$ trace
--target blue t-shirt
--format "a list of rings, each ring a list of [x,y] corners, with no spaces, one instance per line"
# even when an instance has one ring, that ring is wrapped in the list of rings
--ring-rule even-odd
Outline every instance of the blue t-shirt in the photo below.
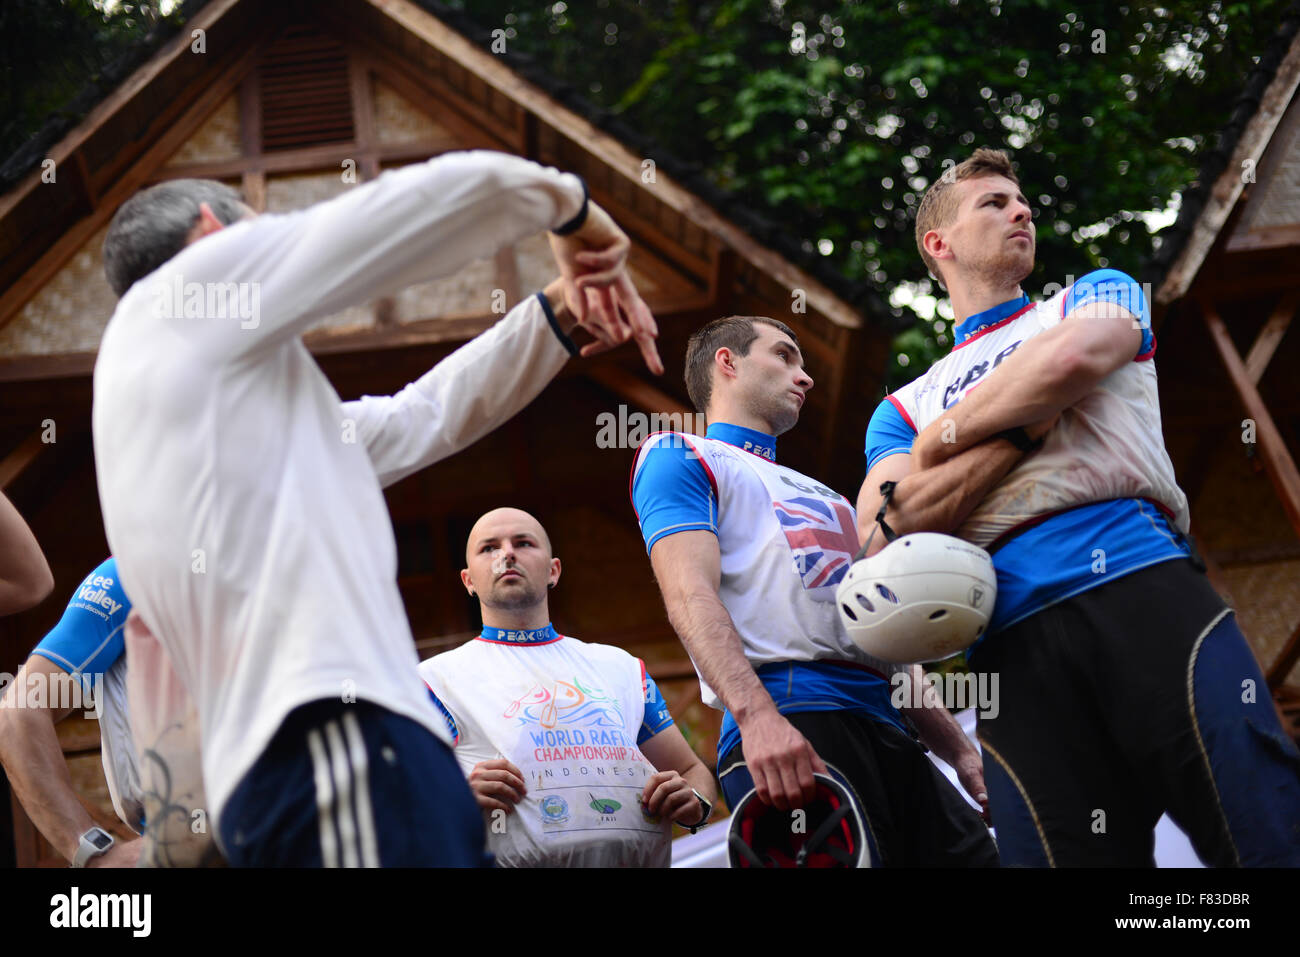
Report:
[[[659,444],[645,451],[632,484],[632,498],[648,553],[662,537],[696,528],[718,533],[717,496],[712,477],[694,451],[684,442]],[[755,670],[780,713],[841,710],[862,714],[906,731],[899,712],[892,704],[889,682],[879,673],[844,662],[791,660],[762,665]],[[776,462],[776,437],[729,423],[716,422],[709,425],[705,435]],[[725,710],[717,752],[720,760],[741,741],[740,732],[732,714]]]
[[[73,675],[80,676],[87,691],[92,689],[93,675],[106,673],[124,654],[124,625],[131,606],[118,577],[115,559],[110,557],[91,572],[78,587],[59,622],[31,652],[45,657]]]
[[[1015,535],[1001,547],[994,546],[993,560],[997,576],[998,594],[993,617],[984,637],[1008,627],[1049,606],[1153,564],[1190,556],[1191,548],[1158,507],[1148,501],[1129,498],[1087,504],[1057,513]],[[1110,269],[1091,272],[1072,285],[1065,298],[1064,314],[1094,301],[1114,302],[1140,318],[1142,335],[1136,359],[1149,359],[1155,352],[1155,340],[1150,328],[1150,311],[1140,286],[1124,273]],[[887,456],[910,451],[918,433],[888,396],[877,408],[867,428],[865,448],[867,472]],[[957,343],[1020,311],[1029,302],[1025,296],[972,316],[953,328]]]

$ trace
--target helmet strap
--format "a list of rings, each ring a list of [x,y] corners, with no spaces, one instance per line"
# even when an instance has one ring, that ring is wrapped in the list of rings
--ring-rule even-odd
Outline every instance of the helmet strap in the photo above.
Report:
[[[875,523],[883,533],[887,543],[891,543],[899,537],[885,520],[885,514],[898,484],[894,481],[886,481],[879,486],[882,499],[880,507],[875,517]],[[862,559],[867,553],[876,532],[874,526],[866,541],[860,548],[854,558],[854,562]]]

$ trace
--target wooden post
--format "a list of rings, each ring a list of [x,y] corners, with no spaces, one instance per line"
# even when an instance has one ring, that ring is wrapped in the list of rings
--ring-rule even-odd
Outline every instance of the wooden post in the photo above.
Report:
[[[1204,297],[1199,304],[1210,336],[1248,417],[1254,421],[1259,452],[1266,471],[1292,527],[1300,536],[1300,473],[1286,447],[1284,441],[1234,345],[1223,321],[1212,302]]]

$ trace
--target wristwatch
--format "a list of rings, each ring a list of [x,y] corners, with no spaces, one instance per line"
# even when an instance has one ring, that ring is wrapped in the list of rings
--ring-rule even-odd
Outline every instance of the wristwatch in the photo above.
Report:
[[[97,826],[93,826],[80,836],[79,844],[71,865],[74,868],[84,868],[90,860],[108,852],[114,844],[114,839],[108,832]]]
[[[712,810],[712,803],[705,798],[698,790],[692,788],[692,792],[698,800],[701,810],[701,816],[695,824],[687,825],[681,825],[692,834],[694,834],[706,825],[711,816]]]

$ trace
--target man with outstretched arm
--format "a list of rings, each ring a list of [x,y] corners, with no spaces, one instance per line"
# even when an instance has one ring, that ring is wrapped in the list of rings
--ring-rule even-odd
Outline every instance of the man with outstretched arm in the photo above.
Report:
[[[597,338],[587,353],[635,338],[655,372],[654,323],[626,273],[628,240],[575,176],[502,154],[469,151],[388,172],[325,203],[289,214],[254,216],[232,191],[214,182],[174,180],[141,193],[118,210],[105,241],[105,270],[121,299],[102,340],[95,372],[94,439],[106,531],[137,611],[193,696],[202,732],[203,775],[221,848],[233,865],[475,865],[484,861],[480,815],[447,746],[447,730],[416,674],[414,645],[396,584],[396,548],[380,487],[455,451],[501,422],[493,414],[535,395],[569,354],[549,301],[537,297],[452,358],[454,375],[412,384],[393,397],[367,397],[345,409],[299,337],[322,317],[446,274],[535,232],[550,229],[567,307]]]
[[[667,432],[649,437],[637,452],[632,481],[633,500],[670,621],[694,660],[706,704],[724,709],[717,774],[732,806],[752,787],[762,801],[781,809],[797,809],[812,799],[815,775],[832,764],[855,790],[864,811],[873,866],[986,866],[996,864],[996,851],[983,822],[923,753],[891,698],[890,678],[902,668],[869,657],[848,638],[839,617],[834,595],[859,546],[853,507],[842,495],[776,462],[777,437],[794,426],[813,379],[805,372],[797,339],[787,325],[769,318],[736,316],[713,321],[690,337],[685,374],[692,402],[708,419],[707,438]],[[956,769],[963,786],[981,804],[985,797],[978,753],[931,693],[923,706],[903,709],[930,748]]]
[[[1183,828],[1204,862],[1220,865],[1300,865],[1300,754],[1281,728],[1259,668],[1230,611],[1209,584],[1188,537],[1188,507],[1163,444],[1148,303],[1136,282],[1113,269],[1090,272],[1044,302],[1033,303],[1020,287],[1034,264],[1035,234],[1030,208],[1006,154],[982,149],[937,180],[918,209],[916,236],[922,258],[951,295],[955,319],[953,352],[878,406],[867,432],[867,474],[859,499],[860,516],[875,516],[882,502],[882,482],[899,481],[885,515],[894,530],[951,532],[992,552],[998,580],[997,603],[987,631],[969,654],[973,672],[998,674],[1000,698],[996,716],[979,715],[979,735],[1002,862],[1022,866],[1150,866],[1154,826],[1163,811]]]

